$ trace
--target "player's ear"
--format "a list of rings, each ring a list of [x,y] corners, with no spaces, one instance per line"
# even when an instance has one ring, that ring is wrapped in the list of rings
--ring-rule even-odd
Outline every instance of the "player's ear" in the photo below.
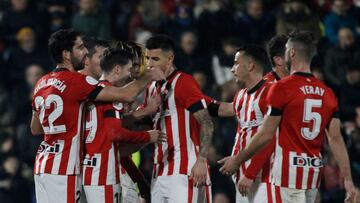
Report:
[[[293,46],[290,50],[290,57],[294,57],[296,52],[295,48]]]
[[[174,55],[172,52],[168,57],[168,61],[171,65],[173,63],[174,59]]]
[[[71,52],[67,50],[63,50],[62,53],[63,60],[64,59],[70,60],[71,58]]]
[[[248,67],[248,71],[251,72],[255,69],[255,63],[252,61],[250,61]]]

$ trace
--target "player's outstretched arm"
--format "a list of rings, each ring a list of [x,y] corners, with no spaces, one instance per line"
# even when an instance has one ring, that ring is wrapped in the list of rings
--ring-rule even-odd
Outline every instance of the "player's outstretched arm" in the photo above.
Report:
[[[31,128],[31,132],[33,135],[37,135],[44,134],[44,133],[41,123],[39,119],[38,114],[36,111],[33,111],[32,116],[30,127]]]
[[[206,184],[207,172],[207,165],[206,161],[213,134],[214,128],[212,120],[207,109],[201,109],[193,114],[193,115],[200,125],[200,149],[199,156],[191,171],[191,173],[190,178],[193,179],[195,187],[196,186],[200,186]]]
[[[97,96],[96,99],[98,101],[111,101],[109,102],[115,101],[122,102],[126,103],[133,102],[138,94],[143,90],[145,89],[146,85],[152,81],[154,81],[161,80],[165,78],[163,72],[157,69],[151,69],[146,72],[146,74],[139,79],[135,81],[129,83],[125,86],[121,87],[107,86],[103,88]]]
[[[218,110],[219,117],[232,117],[236,115],[234,110],[233,103],[223,102],[221,102],[219,108],[219,112]]]
[[[330,147],[337,162],[340,169],[341,173],[344,178],[344,183],[347,194],[346,197],[345,202],[353,202],[355,198],[356,194],[356,190],[353,183],[350,166],[349,159],[347,151],[340,129],[340,120],[337,118],[332,118],[331,122],[330,123],[327,135]]]
[[[223,102],[218,102],[214,100],[208,104],[208,111],[211,116],[216,117],[232,117],[236,115],[234,110],[233,103]]]
[[[259,130],[254,136],[251,140],[248,146],[244,150],[239,152],[236,156],[232,156],[226,157],[217,162],[224,165],[220,168],[220,172],[225,175],[230,175],[236,172],[242,163],[243,163],[252,157],[258,152],[266,147],[270,143],[275,132],[279,124],[280,124],[281,116],[269,116],[265,116],[263,124],[259,129]]]

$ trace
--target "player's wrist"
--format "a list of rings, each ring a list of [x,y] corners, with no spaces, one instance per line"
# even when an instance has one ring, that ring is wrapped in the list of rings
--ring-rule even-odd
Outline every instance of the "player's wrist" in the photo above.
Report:
[[[206,162],[207,160],[206,156],[202,155],[199,155],[197,160]]]

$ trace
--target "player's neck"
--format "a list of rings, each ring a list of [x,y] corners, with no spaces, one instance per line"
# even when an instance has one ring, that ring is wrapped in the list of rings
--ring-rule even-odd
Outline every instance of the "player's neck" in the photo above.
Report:
[[[308,63],[299,63],[295,64],[292,64],[291,67],[291,74],[298,72],[300,72],[311,73],[310,66],[310,64]]]
[[[261,81],[263,77],[262,78],[262,74],[258,73],[254,74],[250,74],[247,81],[245,81],[245,87],[249,90],[250,90],[254,87]]]
[[[165,73],[166,78],[172,74],[175,70],[175,68],[176,67],[172,66],[166,70]]]
[[[56,66],[56,68],[65,68],[73,72],[75,72],[75,70],[72,64],[65,61],[66,62],[60,63],[59,62]]]

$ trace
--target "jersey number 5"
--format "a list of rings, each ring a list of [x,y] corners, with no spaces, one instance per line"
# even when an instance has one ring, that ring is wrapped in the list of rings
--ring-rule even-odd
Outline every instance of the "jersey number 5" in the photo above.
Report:
[[[55,120],[59,118],[63,112],[63,101],[61,97],[57,95],[53,94],[49,94],[45,100],[42,96],[37,96],[35,99],[35,105],[36,109],[40,109],[39,119],[43,127],[44,133],[47,134],[55,134],[62,133],[66,132],[66,126],[64,125],[54,125]],[[47,114],[48,126],[44,126],[45,111],[51,108],[51,104],[54,104],[54,109],[51,113]]]
[[[313,126],[311,130],[309,129],[311,128],[305,127],[301,128],[301,133],[304,138],[308,140],[312,140],[316,138],[318,135],[320,131],[320,128],[322,120],[320,113],[316,112],[313,111],[313,108],[321,108],[322,104],[322,100],[316,99],[305,99],[304,104],[304,108],[303,121],[304,123],[308,123],[311,121],[313,121]]]

